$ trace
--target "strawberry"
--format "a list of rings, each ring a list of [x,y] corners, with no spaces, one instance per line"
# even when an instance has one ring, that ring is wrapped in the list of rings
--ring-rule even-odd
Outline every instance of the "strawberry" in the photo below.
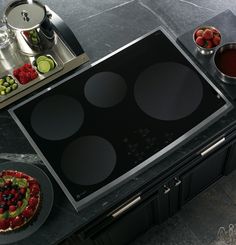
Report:
[[[213,44],[211,40],[207,40],[205,46],[203,47],[208,48],[212,48],[213,46]]]
[[[28,202],[29,202],[29,206],[33,208],[37,206],[38,202],[38,198],[34,197],[31,197]]]
[[[207,28],[208,29],[205,29],[202,36],[204,37],[202,38],[206,38],[204,39],[209,40],[213,38],[213,31],[212,30]]]
[[[11,224],[12,222],[12,228],[17,227],[23,224],[24,221],[21,216],[15,216],[17,217],[13,218]]]
[[[5,211],[3,208],[0,208],[0,214],[3,214]]]
[[[4,220],[0,220],[0,229],[5,230],[9,228],[10,224],[10,220],[8,219],[2,219]]]
[[[32,217],[33,213],[33,209],[31,207],[27,206],[23,212],[22,215],[27,218],[28,218]]]
[[[216,36],[214,36],[212,41],[215,46],[219,45],[221,41],[221,40],[220,36],[214,35]]]
[[[203,31],[204,30],[200,29],[196,31],[195,36],[198,37],[203,35]]]
[[[200,37],[195,38],[197,39],[195,40],[198,45],[202,47],[205,45],[205,41],[204,38],[199,36]]]
[[[12,212],[13,212],[18,208],[14,205],[10,205],[9,207],[9,211]]]

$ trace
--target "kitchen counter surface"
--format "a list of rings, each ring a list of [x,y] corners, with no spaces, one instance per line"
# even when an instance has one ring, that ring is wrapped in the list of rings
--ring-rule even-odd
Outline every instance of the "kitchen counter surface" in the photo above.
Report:
[[[45,0],[41,2],[46,4],[61,16],[74,32],[92,62],[97,60],[150,31],[160,25],[165,26],[175,38],[214,16],[223,11],[229,9],[236,14],[236,6],[233,0],[211,0],[205,1],[191,0],[187,1],[183,0],[163,0],[159,1],[147,0],[102,0],[98,1],[94,0],[89,1],[77,0]],[[34,234],[18,243],[18,244],[31,245],[33,240],[34,245],[49,244],[54,244],[58,243],[92,221],[108,209],[127,197],[146,183],[152,180],[164,172],[173,168],[177,162],[192,151],[198,146],[220,134],[224,130],[233,126],[236,122],[236,110],[234,109],[190,141],[192,142],[182,146],[169,156],[158,164],[126,183],[125,185],[77,214],[58,186],[53,181],[55,194],[55,200],[52,212],[43,226]],[[0,161],[28,162],[30,164],[37,164],[43,167],[40,160],[18,127],[5,109],[0,112]],[[0,15],[9,1],[5,0],[0,2]]]

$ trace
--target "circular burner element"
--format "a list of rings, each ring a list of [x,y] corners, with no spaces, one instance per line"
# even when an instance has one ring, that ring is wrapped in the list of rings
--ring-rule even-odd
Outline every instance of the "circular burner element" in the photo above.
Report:
[[[94,75],[90,78],[88,80],[85,86],[85,95],[88,101],[92,104],[98,107],[105,108],[111,107],[114,106],[119,103],[123,100],[126,94],[127,88],[125,81],[120,75],[112,72],[101,72]]]
[[[69,137],[79,130],[83,122],[84,118],[84,113],[82,107],[79,102],[75,99],[71,97],[62,95],[53,95],[39,102],[34,108],[31,115],[31,125],[33,129],[39,136],[48,140],[60,140]]]
[[[185,117],[192,113],[199,105],[202,99],[203,93],[202,83],[196,72],[181,64],[172,62],[167,62],[165,63],[158,63],[153,65],[142,72],[137,79],[134,89],[134,93],[136,102],[143,112],[153,118],[167,121],[180,119]]]
[[[111,143],[103,138],[96,136],[85,136],[80,138],[79,138],[68,145],[64,152],[62,156],[61,163],[61,167],[63,172],[68,179],[73,182],[80,185],[86,185],[84,186],[93,185],[99,183],[104,180],[110,175],[114,168],[116,164],[116,153]]]

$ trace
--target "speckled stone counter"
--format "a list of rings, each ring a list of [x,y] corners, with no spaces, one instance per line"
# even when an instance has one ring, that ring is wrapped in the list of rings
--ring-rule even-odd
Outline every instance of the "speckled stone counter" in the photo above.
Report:
[[[228,8],[236,14],[236,6],[233,0],[211,0],[205,1],[191,0],[187,1],[183,0],[162,0],[158,1],[148,0],[102,0],[98,1],[94,0],[89,1],[77,0],[45,0],[41,2],[46,4],[61,16],[74,32],[89,57],[91,62],[95,61],[148,32],[160,25],[164,25],[175,38]],[[55,192],[55,200],[52,212],[43,226],[35,234],[17,244],[32,245],[32,240],[34,245],[51,244],[56,244],[91,222],[106,210],[125,198],[143,185],[165,172],[165,173],[174,167],[176,162],[192,151],[199,145],[219,134],[223,130],[232,126],[236,121],[236,110],[233,110],[225,116],[191,140],[191,142],[181,147],[167,158],[143,173],[126,183],[125,186],[118,189],[109,195],[97,201],[77,214],[70,203],[52,178]],[[0,161],[3,162],[9,161],[24,162],[41,165],[44,169],[40,160],[22,133],[6,110],[0,111]],[[0,15],[9,1],[4,0],[0,2]]]

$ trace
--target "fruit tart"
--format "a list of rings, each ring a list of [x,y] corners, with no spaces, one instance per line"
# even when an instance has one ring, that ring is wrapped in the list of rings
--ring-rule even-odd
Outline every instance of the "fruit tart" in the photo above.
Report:
[[[10,232],[19,229],[24,226],[37,214],[39,207],[41,194],[40,191],[40,186],[37,180],[25,173],[17,171],[11,170],[4,170],[0,172],[0,232]]]

